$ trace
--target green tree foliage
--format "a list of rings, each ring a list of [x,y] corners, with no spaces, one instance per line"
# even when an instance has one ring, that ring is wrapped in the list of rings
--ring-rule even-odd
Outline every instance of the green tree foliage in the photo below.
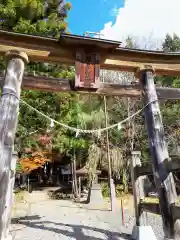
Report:
[[[67,2],[65,4],[63,0],[4,0],[0,0],[0,15],[1,19],[0,23],[0,27],[5,30],[9,30],[18,32],[22,33],[53,37],[59,37],[60,33],[66,31],[68,25],[65,19],[69,10],[71,9],[71,4]]]
[[[169,52],[175,52],[180,50],[180,40],[179,35],[178,37],[175,33],[173,36],[171,36],[168,34],[167,34],[165,39],[162,45],[163,46],[163,50]]]
[[[165,39],[162,45],[163,49],[163,51],[168,52],[179,52],[180,50],[180,40],[179,35],[178,37],[175,33],[173,36],[171,36],[168,34],[167,34]],[[180,87],[179,81],[180,83],[180,78],[175,76],[173,77],[165,76],[160,78],[163,86],[170,87]]]
[[[167,101],[162,109],[163,117],[165,122],[165,126],[167,139],[170,149],[170,151],[174,154],[178,154],[180,153],[179,149],[180,147],[179,143],[180,139],[180,130],[179,132],[180,126],[179,120],[180,114],[180,101],[176,100],[177,101]],[[179,52],[180,50],[180,38],[175,33],[173,36],[167,35],[164,41],[163,46],[163,50],[166,51]],[[162,84],[166,86],[180,88],[180,78],[178,77],[162,77]]]
[[[0,0],[0,28],[4,30],[13,31],[27,34],[31,34],[50,37],[59,37],[61,32],[68,32],[68,25],[66,19],[68,12],[71,8],[71,4],[62,0]],[[51,93],[36,91],[28,91],[22,91],[21,98],[29,104],[36,108],[48,116],[59,121],[64,121],[68,124],[68,121],[76,121],[76,106],[71,106],[75,97],[69,94]],[[19,151],[23,151],[23,149],[28,148],[37,149],[39,146],[39,141],[32,133],[38,130],[43,135],[48,130],[50,123],[49,121],[26,106],[21,104],[20,108],[18,129],[17,134],[16,145]],[[61,78],[74,78],[74,70],[71,68],[67,68],[57,65],[52,65],[45,63],[38,63],[30,62],[26,68],[26,73],[52,77]],[[51,147],[62,152],[67,151],[67,147],[73,138],[67,136],[67,130],[63,129],[56,125],[52,133],[54,137],[53,140],[54,145]],[[72,120],[67,119],[66,115],[72,115]],[[76,142],[73,144],[84,143],[79,139],[78,143]],[[70,144],[69,149],[71,149],[72,144]]]

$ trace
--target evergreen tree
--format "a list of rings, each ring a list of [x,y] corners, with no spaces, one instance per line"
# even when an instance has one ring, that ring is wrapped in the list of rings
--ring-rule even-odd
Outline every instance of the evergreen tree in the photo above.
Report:
[[[173,36],[171,36],[168,34],[167,34],[165,39],[162,45],[163,47],[163,51],[168,52],[176,52],[180,51],[180,40],[179,35],[178,37],[175,33]],[[168,87],[180,87],[179,81],[179,77],[173,76],[175,77],[165,76],[160,78],[161,80],[162,85]]]
[[[175,33],[173,36],[171,36],[168,34],[167,34],[165,39],[162,45],[163,46],[163,50],[166,51],[173,52],[180,51],[180,40],[179,35],[178,37]]]
[[[0,28],[4,30],[50,37],[56,37],[58,38],[61,32],[67,32],[68,25],[66,19],[68,12],[71,8],[71,4],[62,0],[0,0]],[[69,119],[64,116],[71,115],[71,112],[75,111],[75,107],[71,104],[75,97],[68,94],[54,93],[50,93],[38,91],[32,91],[22,91],[21,98],[34,107],[41,111],[48,116],[59,121],[64,121],[68,124]],[[40,134],[44,135],[49,128],[50,122],[25,106],[21,105],[20,109],[18,129],[17,131],[16,146],[18,147],[18,151],[23,151],[23,149],[28,148],[36,150],[41,147],[37,137],[28,134],[37,130]],[[42,75],[51,77],[74,78],[74,72],[72,68],[66,68],[56,64],[38,63],[30,62],[26,68],[26,72],[31,73],[36,69],[36,75]],[[66,129],[62,129],[56,125],[52,133],[56,138],[53,139],[54,147],[61,152],[67,152],[67,146],[72,140],[71,136]],[[76,121],[75,115],[73,112],[74,121]],[[72,143],[68,150],[71,149]]]
[[[65,20],[68,12],[71,8],[71,4],[67,2],[65,4],[64,0],[0,0],[0,17],[1,19],[0,24],[0,28],[4,30],[13,31],[22,33],[53,37],[59,37],[60,33],[66,31],[68,25]]]

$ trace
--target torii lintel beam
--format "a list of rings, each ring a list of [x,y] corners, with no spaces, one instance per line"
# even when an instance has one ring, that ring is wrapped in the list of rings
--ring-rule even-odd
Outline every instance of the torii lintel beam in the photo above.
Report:
[[[4,31],[0,31],[0,55],[4,55],[8,50],[16,49],[27,53],[30,60],[34,61],[52,63],[56,63],[65,64],[73,66],[75,65],[76,55],[77,50],[80,49],[91,52],[96,52],[100,54],[100,65],[102,69],[134,72],[140,67],[144,65],[151,65],[155,71],[157,75],[180,76],[180,53],[167,53],[159,51],[144,51],[136,49],[131,49],[120,47],[120,42],[113,41],[88,37],[76,36],[77,35],[61,34],[60,38],[58,39],[43,37],[21,34]]]

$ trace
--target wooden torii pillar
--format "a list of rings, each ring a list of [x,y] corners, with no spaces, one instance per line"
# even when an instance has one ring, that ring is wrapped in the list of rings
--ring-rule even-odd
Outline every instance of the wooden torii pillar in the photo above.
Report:
[[[2,95],[0,101],[0,163],[0,240],[9,239],[9,229],[11,213],[10,209],[12,205],[13,191],[13,186],[10,192],[9,188],[11,180],[14,176],[13,172],[15,163],[13,160],[14,142],[16,128],[17,124],[19,107],[19,102],[21,89],[21,85],[23,76],[25,63],[29,62],[28,61],[28,56],[23,52],[14,51],[10,51],[4,56],[7,62],[7,66],[5,75],[4,84],[2,91]]]
[[[146,67],[139,69],[138,74],[140,78],[140,83],[142,87],[142,92],[145,109],[144,110],[147,129],[148,133],[150,150],[151,152],[153,173],[156,186],[159,197],[159,205],[163,223],[164,233],[166,238],[174,238],[175,232],[174,225],[173,208],[177,199],[177,196],[174,179],[172,173],[169,173],[165,166],[164,161],[168,159],[170,160],[168,152],[167,144],[166,144],[163,125],[158,99],[154,82],[154,72],[150,65]]]

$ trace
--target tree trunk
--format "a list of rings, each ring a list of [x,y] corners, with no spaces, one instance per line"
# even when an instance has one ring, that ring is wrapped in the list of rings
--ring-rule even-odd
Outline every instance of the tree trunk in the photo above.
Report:
[[[0,240],[9,238],[7,237],[9,225],[8,219],[10,218],[11,212],[9,208],[12,208],[8,203],[12,202],[12,189],[10,194],[8,187],[10,184],[10,177],[12,160],[12,156],[14,148],[14,142],[15,134],[17,123],[19,107],[19,102],[21,87],[22,80],[24,71],[24,62],[28,62],[28,58],[26,54],[15,51],[11,51],[6,54],[6,58],[8,62],[5,77],[1,100],[0,101],[0,115],[1,119],[0,124],[0,170]]]
[[[78,198],[78,186],[77,182],[76,167],[76,158],[74,153],[73,160],[73,173],[74,187],[74,194],[75,198]]]

